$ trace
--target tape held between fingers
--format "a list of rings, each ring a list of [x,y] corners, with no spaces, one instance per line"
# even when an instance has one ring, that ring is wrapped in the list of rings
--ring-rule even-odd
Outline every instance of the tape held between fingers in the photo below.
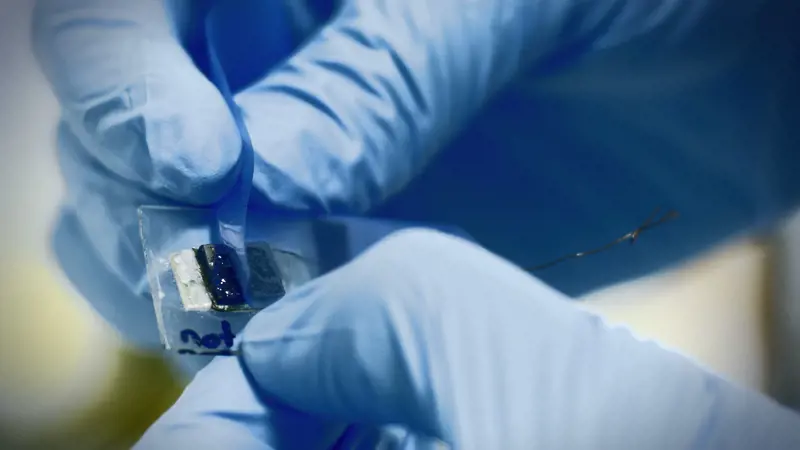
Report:
[[[222,64],[215,46],[216,34],[214,8],[206,19],[206,34],[208,49],[208,58],[211,72],[210,77],[221,93],[227,104],[232,114],[241,138],[241,149],[236,178],[236,183],[221,200],[218,205],[217,213],[218,225],[218,239],[233,250],[236,254],[238,259],[237,271],[243,286],[247,286],[249,282],[250,272],[247,260],[245,237],[247,214],[254,169],[254,152],[249,134],[246,127],[240,110],[233,98]]]

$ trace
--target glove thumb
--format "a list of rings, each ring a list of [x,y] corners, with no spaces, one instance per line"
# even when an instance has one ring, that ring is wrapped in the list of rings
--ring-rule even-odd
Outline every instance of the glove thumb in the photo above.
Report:
[[[640,340],[626,330],[606,326],[601,320],[570,305],[560,294],[484,250],[451,237],[426,231],[403,231],[383,240],[351,263],[314,282],[253,318],[244,333],[241,347],[243,362],[257,391],[306,413],[332,421],[373,425],[402,425],[416,434],[437,438],[456,448],[494,449],[539,448],[799,448],[798,416],[754,392],[743,390],[708,372],[682,356]]]

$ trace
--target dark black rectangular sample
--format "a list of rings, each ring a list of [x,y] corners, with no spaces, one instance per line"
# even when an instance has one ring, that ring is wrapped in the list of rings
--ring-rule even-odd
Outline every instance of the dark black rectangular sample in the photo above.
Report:
[[[215,307],[220,306],[224,308],[244,306],[246,302],[242,287],[236,274],[236,255],[234,251],[225,245],[206,244],[196,249],[195,253],[206,288],[212,298],[212,302]]]

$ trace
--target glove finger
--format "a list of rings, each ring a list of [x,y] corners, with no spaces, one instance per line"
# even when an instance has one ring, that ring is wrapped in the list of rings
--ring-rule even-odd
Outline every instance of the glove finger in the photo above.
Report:
[[[81,229],[82,241],[95,247],[89,250],[105,267],[69,267],[70,278],[77,283],[91,283],[95,273],[113,273],[135,294],[146,295],[148,290],[138,227],[137,206],[145,204],[205,204],[226,193],[224,175],[237,158],[241,143],[235,127],[228,119],[228,111],[219,94],[194,66],[175,37],[190,28],[186,23],[199,12],[192,10],[195,2],[170,1],[171,11],[161,1],[119,2],[67,0],[39,2],[36,17],[36,36],[38,52],[64,107],[63,119],[58,131],[58,145],[60,164],[67,186],[67,213]],[[288,43],[269,39],[269,34],[261,33],[265,47],[281,47],[255,53],[263,70]],[[77,259],[75,243],[56,243],[60,260],[66,264]],[[237,38],[240,45],[253,35],[245,30],[227,36],[225,54],[235,53]],[[108,303],[119,297],[113,291],[90,300],[109,309]],[[230,70],[239,70],[246,60],[240,49]],[[263,6],[255,12],[265,16],[269,13]],[[78,286],[82,290],[97,292],[92,286]],[[259,20],[253,19],[246,25],[253,29]],[[68,234],[60,233],[54,239],[69,239]],[[222,18],[234,23],[240,15]],[[131,328],[115,321],[118,327]]]
[[[235,98],[244,112],[255,150],[262,156],[253,182],[265,201],[336,212],[364,211],[396,193],[423,169],[438,151],[479,112],[482,106],[521,72],[558,50],[558,46],[591,40],[607,22],[618,22],[620,17],[634,17],[651,8],[637,6],[638,2],[615,2],[611,5],[559,0],[476,0],[466,5],[460,0],[418,1],[350,0],[343,2],[334,19],[289,60]]]
[[[158,197],[140,185],[116,176],[91,156],[66,124],[61,123],[58,132],[58,149],[59,165],[67,188],[66,192],[65,207],[76,219],[82,235],[89,237],[84,241],[94,247],[81,250],[96,254],[105,267],[97,268],[79,266],[70,268],[69,272],[105,273],[109,271],[121,281],[128,290],[136,294],[146,296],[149,292],[145,273],[144,256],[141,243],[137,206],[145,204],[171,204],[166,199]],[[65,265],[81,257],[72,243],[64,244],[56,243],[56,249],[70,249],[69,253],[57,255]],[[118,297],[110,292],[91,301],[107,302]],[[90,274],[87,282],[92,283]]]
[[[241,348],[245,364],[258,390],[300,410],[335,421],[376,425],[401,424],[421,435],[439,438],[455,448],[768,448],[780,449],[800,446],[800,417],[754,392],[745,391],[705,371],[679,355],[633,337],[627,330],[607,328],[597,317],[574,308],[563,296],[511,265],[466,242],[429,231],[405,231],[383,240],[350,264],[310,284],[253,318],[243,333]]]
[[[418,438],[397,427],[378,428],[359,426],[350,426],[313,417],[287,407],[273,400],[259,395],[254,389],[240,363],[236,358],[217,358],[197,374],[178,401],[150,427],[135,448],[141,450],[176,449],[190,448],[198,450],[228,448],[236,449],[327,450],[352,450],[384,448],[438,450],[442,447],[433,442]]]
[[[292,449],[322,450],[332,448],[345,430],[346,426],[321,420],[282,406],[273,401],[260,397],[252,388],[237,358],[221,357],[213,361],[196,375],[181,397],[145,434],[135,448],[139,450],[177,449],[190,448],[195,450],[228,448],[245,450]]]
[[[121,278],[105,264],[93,248],[91,240],[73,212],[69,210],[63,210],[55,225],[51,239],[53,253],[64,274],[82,297],[90,303],[91,309],[117,330],[126,341],[137,348],[150,349],[157,352],[164,349],[160,339],[152,300],[149,293],[138,295],[127,285],[121,282]]]
[[[124,0],[41,0],[37,6],[34,21],[34,35],[38,57],[62,105],[64,121],[89,154],[113,175],[137,184],[154,193],[190,203],[200,204],[214,202],[233,181],[229,175],[238,160],[241,140],[227,106],[218,91],[195,66],[177,38],[179,30],[176,24],[183,21],[189,9],[169,9],[163,0],[128,1]]]
[[[452,343],[437,326],[437,320],[458,324],[459,330],[472,327],[481,334],[482,326],[473,322],[480,315],[470,314],[452,300],[462,292],[450,293],[441,290],[437,280],[432,280],[422,272],[435,268],[441,261],[432,262],[426,256],[452,246],[453,239],[427,231],[408,231],[395,234],[377,244],[351,263],[297,290],[280,302],[256,316],[242,333],[241,349],[244,363],[261,391],[301,410],[334,420],[377,426],[399,423],[417,435],[449,440],[451,420],[449,402],[453,399],[447,366],[454,363],[450,358],[459,356],[442,347]],[[464,340],[464,345],[476,344],[477,336]],[[461,306],[471,307],[468,297]],[[422,254],[416,254],[421,247],[428,247]],[[488,342],[472,348],[477,351]]]

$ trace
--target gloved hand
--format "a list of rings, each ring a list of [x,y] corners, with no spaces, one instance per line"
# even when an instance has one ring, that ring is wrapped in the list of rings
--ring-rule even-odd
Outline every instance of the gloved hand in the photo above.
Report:
[[[36,52],[62,106],[62,120],[58,130],[59,158],[68,193],[54,237],[55,253],[69,278],[97,310],[128,338],[141,345],[160,346],[144,271],[143,255],[138,228],[137,208],[143,204],[202,206],[215,204],[232,184],[242,142],[223,97],[195,63],[206,48],[201,35],[208,2],[147,0],[139,2],[94,0],[38,1],[34,19],[34,41]],[[229,68],[232,86],[241,88],[242,76],[265,70],[292,52],[296,39],[282,2],[243,1],[241,13],[228,18],[228,28],[238,25],[245,27],[245,37],[232,31],[231,36],[260,43],[246,54],[260,65],[248,66],[235,59]]]
[[[434,448],[435,438],[459,449],[715,449],[800,449],[800,417],[759,394],[741,389],[653,343],[638,340],[625,329],[608,327],[597,317],[574,307],[557,293],[514,266],[466,241],[428,230],[408,230],[391,235],[347,265],[306,285],[255,317],[239,337],[240,358],[219,357],[199,373],[176,404],[145,435],[136,448],[142,450],[179,448],[218,449]],[[376,447],[376,439],[382,438],[398,446]]]
[[[598,256],[576,269],[550,270],[541,277],[572,294],[661,267],[757,223],[767,223],[792,205],[800,194],[789,162],[798,152],[785,152],[771,120],[783,98],[781,26],[760,21],[764,7],[785,2],[676,1],[657,6],[642,1],[476,0],[344,1],[332,21],[288,60],[274,67],[327,18],[322,0],[303,10],[301,2],[140,0],[42,0],[36,18],[37,50],[64,110],[59,133],[59,153],[69,195],[53,243],[67,275],[104,316],[137,342],[159,345],[144,270],[135,209],[140,204],[212,205],[233,182],[241,142],[222,97],[197,67],[197,20],[207,5],[229,33],[219,49],[257,153],[252,207],[354,213],[371,209],[406,186],[455,135],[461,136],[435,172],[427,171],[423,188],[386,214],[460,225],[484,244],[521,265],[533,265],[597,246],[631,230],[657,207],[677,209],[683,218],[657,239],[643,240],[625,251]]]

